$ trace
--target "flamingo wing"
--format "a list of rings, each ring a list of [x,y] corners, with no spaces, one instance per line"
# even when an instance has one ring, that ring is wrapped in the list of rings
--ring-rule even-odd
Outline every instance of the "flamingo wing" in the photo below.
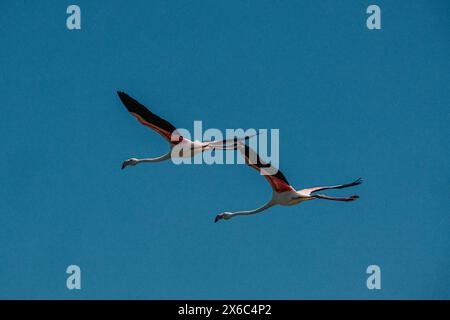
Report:
[[[243,147],[239,148],[239,149],[243,156],[247,165],[259,171],[268,181],[272,188],[277,192],[281,192],[294,190],[292,186],[291,186],[282,172],[270,164],[264,162],[255,151],[245,144],[239,143]]]
[[[166,120],[153,113],[147,108],[136,100],[124,92],[118,91],[117,93],[120,99],[130,113],[137,118],[140,123],[152,129],[158,133],[172,144],[176,144],[182,140],[182,137],[177,132],[175,127],[170,123]]]

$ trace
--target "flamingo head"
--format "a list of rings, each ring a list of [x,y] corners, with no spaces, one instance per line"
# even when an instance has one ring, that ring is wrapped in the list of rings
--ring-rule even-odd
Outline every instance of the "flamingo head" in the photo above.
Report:
[[[125,160],[122,164],[121,170],[122,168],[122,171],[125,167],[129,166],[133,166],[137,164],[138,163],[138,159],[134,158],[132,158]]]
[[[226,220],[230,219],[231,217],[231,213],[229,212],[225,212],[218,214],[215,218],[214,222],[218,222],[218,221],[223,219]]]

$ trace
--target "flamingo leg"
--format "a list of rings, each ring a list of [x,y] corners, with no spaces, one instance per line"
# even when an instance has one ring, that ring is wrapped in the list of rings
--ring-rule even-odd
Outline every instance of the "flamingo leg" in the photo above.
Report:
[[[319,199],[331,200],[338,201],[353,201],[359,198],[359,196],[355,195],[353,195],[349,197],[334,197],[323,195],[318,194],[314,195],[311,195],[311,197]]]

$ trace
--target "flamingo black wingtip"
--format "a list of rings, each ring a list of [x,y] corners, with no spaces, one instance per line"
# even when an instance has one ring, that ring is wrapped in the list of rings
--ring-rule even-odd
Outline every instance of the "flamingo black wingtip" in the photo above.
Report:
[[[125,92],[121,91],[116,91],[116,92],[121,99],[127,96],[128,96]]]

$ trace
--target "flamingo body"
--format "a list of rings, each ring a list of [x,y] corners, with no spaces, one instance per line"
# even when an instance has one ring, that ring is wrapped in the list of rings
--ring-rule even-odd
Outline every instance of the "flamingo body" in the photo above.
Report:
[[[348,197],[339,198],[319,194],[315,194],[315,192],[328,189],[338,189],[345,188],[361,184],[362,180],[358,179],[352,183],[332,186],[326,186],[295,190],[289,183],[281,171],[277,170],[270,165],[262,161],[256,152],[246,145],[239,142],[238,147],[248,165],[263,174],[271,186],[273,191],[271,200],[261,207],[253,210],[232,212],[225,212],[218,214],[215,218],[215,222],[223,219],[228,220],[236,216],[243,215],[252,215],[266,210],[275,205],[290,206],[296,205],[306,201],[317,199],[322,199],[338,201],[354,201],[360,197],[355,195]]]
[[[230,140],[222,140],[206,141],[202,142],[198,141],[192,141],[180,135],[175,126],[166,120],[153,113],[146,107],[124,92],[118,91],[117,93],[120,99],[129,112],[142,124],[148,127],[158,133],[170,144],[170,151],[162,156],[155,158],[142,158],[144,159],[131,158],[124,161],[122,165],[122,169],[128,166],[133,166],[140,163],[165,161],[174,157],[181,158],[190,158],[205,151],[214,149],[223,150],[231,148],[236,149],[236,142],[248,139],[248,137]]]

